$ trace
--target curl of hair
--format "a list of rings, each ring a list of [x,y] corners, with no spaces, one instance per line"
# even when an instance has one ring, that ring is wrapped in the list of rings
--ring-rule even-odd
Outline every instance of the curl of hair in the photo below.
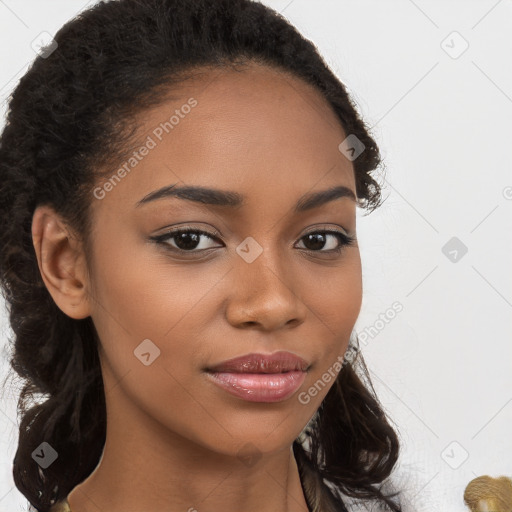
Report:
[[[13,475],[16,486],[38,512],[45,512],[91,474],[100,460],[106,437],[106,410],[98,350],[99,340],[91,318],[72,320],[56,306],[41,277],[31,235],[32,216],[37,205],[52,206],[82,243],[89,262],[93,223],[90,209],[93,187],[132,152],[137,131],[136,114],[163,101],[167,92],[198,71],[228,68],[237,69],[253,61],[272,67],[315,86],[329,103],[347,134],[353,134],[366,146],[362,154],[353,162],[358,205],[372,212],[380,203],[382,190],[371,174],[382,164],[378,148],[344,86],[326,65],[313,43],[303,37],[284,17],[259,2],[248,0],[102,0],[65,24],[54,37],[58,47],[50,54],[37,56],[9,98],[6,122],[0,138],[0,282],[13,333],[10,366],[24,382],[18,402],[18,413],[21,417],[18,446],[13,463]],[[379,404],[348,364],[326,396],[311,434],[311,451],[294,442],[301,469],[321,482],[324,478],[349,495],[385,501],[394,511],[400,510],[374,486],[388,477],[398,456],[398,441]],[[43,471],[33,455],[45,441],[58,453],[58,458]],[[324,487],[317,487],[319,504],[332,499],[342,504],[341,496],[336,497]],[[46,397],[44,402],[28,403],[38,395]]]
[[[317,413],[294,443],[294,451],[303,468],[306,494],[313,498],[310,507],[313,512],[339,511],[339,504],[343,502],[343,495],[360,500],[377,500],[390,510],[398,512],[402,509],[396,498],[398,491],[387,496],[382,488],[375,484],[389,484],[386,480],[391,473],[398,459],[400,445],[397,435],[389,423],[373,388],[368,370],[361,353],[358,349],[355,358],[347,360],[323,401]],[[324,481],[329,483],[334,492],[324,486]],[[319,489],[315,492],[308,491],[308,487]]]

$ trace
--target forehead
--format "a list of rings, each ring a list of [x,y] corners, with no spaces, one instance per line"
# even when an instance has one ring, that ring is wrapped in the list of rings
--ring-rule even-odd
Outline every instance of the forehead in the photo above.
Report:
[[[287,73],[258,64],[252,64],[240,71],[229,69],[205,69],[169,90],[161,104],[138,114],[138,148],[147,147],[142,157],[138,155],[135,165],[126,165],[127,161],[121,162],[127,171],[106,198],[105,204],[112,200],[124,202],[122,208],[130,209],[146,194],[158,188],[175,183],[198,185],[238,191],[249,198],[260,193],[299,196],[310,190],[341,184],[354,188],[353,166],[340,152],[338,146],[346,136],[340,122],[327,101],[314,87]]]

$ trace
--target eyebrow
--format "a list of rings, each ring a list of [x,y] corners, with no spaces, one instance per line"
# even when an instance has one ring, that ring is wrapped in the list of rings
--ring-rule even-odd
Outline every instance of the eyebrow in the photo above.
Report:
[[[174,184],[149,193],[136,203],[135,207],[139,207],[142,205],[159,199],[173,197],[205,204],[225,207],[236,208],[244,205],[245,197],[237,192],[208,188],[200,186],[184,186],[178,187]],[[357,199],[353,191],[349,188],[345,186],[340,185],[324,190],[307,193],[300,197],[295,206],[295,212],[303,212],[317,207],[337,199],[347,197],[356,203]]]

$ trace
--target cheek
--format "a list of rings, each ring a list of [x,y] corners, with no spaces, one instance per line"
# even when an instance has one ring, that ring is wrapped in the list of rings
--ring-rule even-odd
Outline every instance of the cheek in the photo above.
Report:
[[[150,260],[147,252],[138,256],[136,251],[112,251],[111,257],[100,265],[95,275],[96,298],[93,318],[102,346],[102,362],[105,388],[109,394],[109,404],[114,413],[123,414],[122,407],[135,406],[171,429],[191,438],[200,439],[203,426],[208,425],[213,441],[222,435],[221,430],[208,413],[208,400],[204,399],[198,371],[199,346],[198,325],[204,330],[205,320],[202,314],[202,306],[208,298],[208,291],[215,286],[220,277],[209,272],[194,270],[190,264],[186,271],[162,258]],[[128,396],[130,406],[124,402]]]
[[[318,322],[320,327],[329,340],[336,340],[346,332],[350,333],[359,315],[362,301],[362,282],[361,263],[358,250],[352,250],[336,268],[321,268],[310,274],[308,279],[303,281],[300,295],[313,314],[312,319]]]
[[[187,316],[194,313],[196,307],[210,289],[214,287],[219,278],[215,273],[208,271],[205,266],[173,262],[155,247],[151,246],[139,247],[135,245],[131,250],[118,250],[113,246],[108,248],[109,257],[96,266],[95,279],[95,299],[92,304],[94,313],[93,318],[98,331],[103,330],[104,340],[124,338],[129,338],[134,343],[150,337],[162,341],[182,329],[182,322]]]
[[[185,390],[192,390],[197,384],[198,369],[205,361],[204,336],[212,324],[211,312],[216,311],[211,301],[219,281],[225,273],[206,269],[207,264],[199,265],[174,263],[163,255],[157,253],[155,248],[119,250],[112,244],[109,250],[110,257],[102,262],[95,274],[96,299],[94,303],[93,321],[101,341],[103,356],[107,363],[106,367],[111,375],[106,377],[112,385],[129,375],[130,394],[139,405],[158,410],[158,395],[174,397],[173,402],[177,407],[190,408],[190,397]]]
[[[351,334],[360,312],[362,299],[362,281],[360,260],[358,256],[345,261],[345,265],[337,271],[331,271],[328,279],[318,279],[316,286],[309,284],[309,290],[306,295],[308,308],[313,312],[312,320],[317,324],[318,334],[314,337],[321,340],[321,348],[318,352],[319,356],[317,364],[312,368],[299,399],[300,403],[318,408],[334,383],[338,373],[342,370],[343,357],[348,347]]]

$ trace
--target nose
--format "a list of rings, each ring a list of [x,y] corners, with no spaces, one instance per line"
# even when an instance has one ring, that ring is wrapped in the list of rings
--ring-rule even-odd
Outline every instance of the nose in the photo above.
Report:
[[[290,327],[296,327],[305,321],[308,309],[300,295],[299,279],[291,273],[291,267],[284,264],[277,255],[266,249],[255,260],[250,263],[241,258],[235,262],[235,269],[230,273],[232,281],[230,297],[226,309],[227,320],[234,326],[238,328],[255,328],[266,331],[270,331]]]

